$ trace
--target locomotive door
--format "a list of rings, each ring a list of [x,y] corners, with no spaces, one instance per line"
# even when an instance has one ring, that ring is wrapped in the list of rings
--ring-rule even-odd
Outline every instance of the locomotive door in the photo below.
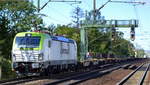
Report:
[[[47,48],[48,46],[47,52],[48,50],[48,60],[50,60],[51,50],[51,40],[48,40],[47,46],[48,44]]]
[[[44,43],[44,48],[43,46],[44,50],[44,57],[45,55],[44,59],[45,58],[44,60],[49,60],[50,58],[50,53],[49,40],[47,38]]]

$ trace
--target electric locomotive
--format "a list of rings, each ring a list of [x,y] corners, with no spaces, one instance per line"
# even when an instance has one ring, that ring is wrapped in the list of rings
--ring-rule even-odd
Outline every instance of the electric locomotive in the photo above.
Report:
[[[27,74],[42,73],[48,73],[54,71],[60,71],[66,69],[70,69],[74,68],[77,64],[77,46],[75,41],[71,39],[66,38],[62,36],[53,36],[43,32],[37,31],[39,32],[24,32],[18,33],[15,37],[13,42],[12,53],[12,67],[14,71],[18,74]]]

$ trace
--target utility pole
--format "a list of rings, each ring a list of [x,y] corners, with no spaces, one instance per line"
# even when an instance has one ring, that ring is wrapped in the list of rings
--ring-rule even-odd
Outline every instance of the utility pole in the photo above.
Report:
[[[96,0],[93,0],[93,19],[95,22],[96,18]]]
[[[39,13],[40,9],[40,0],[38,0],[37,4],[39,5],[37,5],[38,11]]]

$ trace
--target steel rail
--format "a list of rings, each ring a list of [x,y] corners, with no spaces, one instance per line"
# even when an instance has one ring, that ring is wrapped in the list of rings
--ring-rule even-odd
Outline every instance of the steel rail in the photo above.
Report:
[[[37,80],[42,79],[40,77],[36,76],[29,76],[25,77],[15,78],[14,79],[2,80],[0,81],[0,85],[12,85],[26,82]]]
[[[90,75],[82,79],[74,81],[75,82],[70,82],[69,85],[75,85],[87,80],[98,77],[102,76],[109,73],[113,71],[121,68],[123,66],[119,66],[117,67],[116,67],[106,70],[98,72],[92,75]]]
[[[0,85],[8,85],[12,84],[10,85],[14,84],[18,84],[31,81],[42,79],[47,79],[50,77],[46,76],[41,76],[43,77],[37,76],[26,76],[22,77],[16,78],[5,80],[0,80]],[[99,68],[107,68],[109,66],[113,66],[110,64],[105,65],[99,66]],[[88,70],[87,72],[89,72]]]
[[[145,64],[140,65],[137,69],[136,69],[133,71],[128,75],[119,82],[115,85],[123,85],[130,77],[134,75],[134,73],[135,73]]]
[[[95,78],[99,76],[102,76],[111,72],[120,68],[129,68],[127,67],[134,63],[136,62],[127,62],[129,63],[115,64],[116,65],[112,64],[104,65],[100,66],[99,69],[100,70],[95,71],[97,70],[91,72],[94,72],[92,73],[88,72],[83,74],[81,74],[74,76],[68,77],[64,79],[53,81],[55,82],[50,82],[44,85],[51,85],[62,84],[63,83],[64,84],[65,82],[65,85],[71,85],[77,84],[90,79],[93,78]],[[112,68],[113,65],[114,68]],[[100,69],[100,68],[104,68],[102,69]],[[70,80],[71,82],[72,83],[69,82]],[[89,75],[91,76],[86,76]],[[111,65],[111,69],[110,67]],[[83,78],[84,77],[86,78]],[[67,81],[67,84],[66,83]]]
[[[149,70],[150,64],[148,64],[148,65],[145,72],[144,73],[141,79],[138,84],[139,85],[143,85],[143,83],[147,74],[148,70]]]
[[[14,78],[6,80],[0,80],[0,84],[7,82],[16,81],[14,80],[19,80],[24,79],[29,77],[20,77],[18,78]]]
[[[115,66],[113,68],[101,69],[100,69],[89,72],[81,74],[74,76],[68,77],[64,79],[59,80],[45,84],[46,85],[54,85],[64,83],[67,85],[71,85],[78,84],[79,83],[90,79],[93,78],[104,75],[111,72],[120,68],[121,68],[125,67],[122,65],[119,65]],[[105,66],[104,66],[105,68],[107,67]]]
[[[99,73],[95,74],[92,75],[79,80],[77,80],[73,82],[69,83],[69,85],[75,85],[79,83],[83,82],[90,79],[102,76],[111,72],[115,70],[119,70],[118,69],[127,67],[131,65],[132,64],[124,64],[126,65],[122,65],[112,68],[102,71],[98,72]]]

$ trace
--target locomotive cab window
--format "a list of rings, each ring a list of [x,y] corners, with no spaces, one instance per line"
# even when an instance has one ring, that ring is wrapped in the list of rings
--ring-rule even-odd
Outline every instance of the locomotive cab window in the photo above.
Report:
[[[48,46],[50,49],[51,45],[51,41],[48,41]]]
[[[31,48],[38,48],[40,44],[40,41],[41,37],[39,36],[34,36],[28,37],[24,36],[26,37],[16,37],[16,46],[20,48],[22,47]]]

